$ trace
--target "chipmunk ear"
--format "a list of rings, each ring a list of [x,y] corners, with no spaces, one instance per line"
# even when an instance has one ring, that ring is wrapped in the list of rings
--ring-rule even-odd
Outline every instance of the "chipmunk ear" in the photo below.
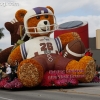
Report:
[[[46,8],[50,9],[53,13],[54,15],[54,11],[52,7],[50,6],[46,6]]]
[[[24,17],[27,12],[25,9],[20,9],[15,13],[15,17],[18,21],[19,22],[23,22]]]
[[[7,30],[11,33],[14,31],[14,25],[10,22],[6,22],[4,25]]]

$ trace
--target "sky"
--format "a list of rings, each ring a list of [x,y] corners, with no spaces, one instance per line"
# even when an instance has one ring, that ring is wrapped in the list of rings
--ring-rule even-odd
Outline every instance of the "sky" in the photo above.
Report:
[[[100,0],[11,0],[13,1],[9,0],[0,0],[0,28],[4,27],[5,28],[5,27],[4,24],[5,22],[9,22],[16,17],[14,16],[16,11],[20,9],[26,9],[27,11],[33,8],[38,7],[43,7],[50,6],[54,9],[54,13],[56,17],[58,25],[59,25],[66,22],[73,21],[77,21],[75,20],[82,21],[87,21],[88,23],[89,37],[96,37],[96,30],[99,29],[100,29]],[[4,50],[5,49],[11,46],[11,40],[10,33],[5,29],[4,30],[3,32],[5,36],[1,39],[0,40],[0,49]],[[53,36],[52,34],[51,37]]]

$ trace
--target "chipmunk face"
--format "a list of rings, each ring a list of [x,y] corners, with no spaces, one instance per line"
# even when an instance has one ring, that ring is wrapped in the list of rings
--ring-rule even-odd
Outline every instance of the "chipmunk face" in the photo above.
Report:
[[[51,32],[52,33],[55,29],[55,24],[56,26],[55,21],[55,17],[52,10],[48,8],[44,7],[36,7],[38,8],[33,8],[33,9],[27,12],[24,18],[24,24],[26,31],[27,35],[30,37],[45,36],[49,36]]]

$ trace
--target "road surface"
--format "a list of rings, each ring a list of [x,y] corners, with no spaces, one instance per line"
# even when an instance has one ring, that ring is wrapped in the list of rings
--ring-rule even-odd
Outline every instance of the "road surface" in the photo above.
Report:
[[[60,88],[47,88],[33,89],[29,89],[13,90],[7,90],[1,89],[0,92],[0,100],[100,100],[100,83],[91,83],[83,84],[84,83],[80,84],[76,87],[72,87]]]

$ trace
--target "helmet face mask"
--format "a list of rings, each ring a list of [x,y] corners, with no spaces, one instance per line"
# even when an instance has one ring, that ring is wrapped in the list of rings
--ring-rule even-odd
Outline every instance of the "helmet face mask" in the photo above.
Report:
[[[41,14],[34,14],[35,11],[34,10],[30,12],[33,12],[33,14],[31,13],[26,14],[26,17],[24,19],[24,24],[26,32],[26,33],[30,38],[32,33],[33,34],[46,35],[52,32],[58,28],[58,26],[56,22],[56,18],[52,12],[53,11],[48,10],[48,13],[43,13],[45,12],[41,11]],[[38,18],[35,20],[38,20],[39,18],[39,22],[36,22],[37,25],[35,27],[31,25],[29,27],[28,23],[28,20],[33,18]],[[50,16],[52,17],[52,24],[47,17]],[[44,19],[40,19],[40,18],[41,16],[45,16],[45,18]],[[46,7],[45,9],[47,9]]]

